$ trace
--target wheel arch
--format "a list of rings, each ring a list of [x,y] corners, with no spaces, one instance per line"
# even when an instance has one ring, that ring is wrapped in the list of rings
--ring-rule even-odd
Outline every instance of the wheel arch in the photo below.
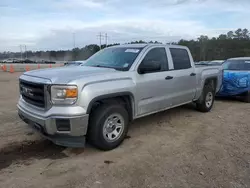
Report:
[[[214,77],[209,77],[204,80],[204,85],[203,83],[202,92],[204,89],[205,85],[211,84],[215,92],[216,92],[217,85],[218,81],[218,79],[215,75]]]
[[[131,122],[132,121],[134,117],[135,111],[134,99],[134,95],[130,92],[119,92],[117,93],[107,94],[99,96],[96,97],[91,100],[88,106],[87,110],[87,114],[89,114],[95,109],[96,105],[98,105],[101,103],[107,103],[112,102],[121,101],[121,104],[125,105],[125,107],[129,114],[129,118]]]

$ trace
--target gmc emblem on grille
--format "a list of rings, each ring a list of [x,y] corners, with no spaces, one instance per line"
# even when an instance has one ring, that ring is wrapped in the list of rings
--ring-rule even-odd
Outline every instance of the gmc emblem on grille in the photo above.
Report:
[[[32,91],[32,89],[22,86],[21,87],[21,93],[24,94],[31,96],[35,96],[34,95]]]

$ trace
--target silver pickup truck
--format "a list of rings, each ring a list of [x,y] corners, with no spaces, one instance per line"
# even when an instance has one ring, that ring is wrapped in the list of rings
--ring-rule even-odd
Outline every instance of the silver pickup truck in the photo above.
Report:
[[[81,66],[73,67],[66,67],[29,71],[20,76],[20,98],[18,102],[18,112],[21,119],[56,144],[71,147],[84,147],[86,138],[93,145],[98,148],[104,150],[109,150],[113,149],[122,143],[128,131],[129,123],[135,119],[192,102],[196,103],[197,109],[202,112],[209,112],[213,106],[215,93],[220,89],[222,78],[222,72],[218,66],[203,66],[195,67],[190,51],[187,47],[172,45],[133,44],[110,47],[102,50],[91,57]]]

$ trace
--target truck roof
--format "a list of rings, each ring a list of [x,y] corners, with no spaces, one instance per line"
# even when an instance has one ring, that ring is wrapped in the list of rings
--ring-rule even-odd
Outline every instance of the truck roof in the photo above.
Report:
[[[144,43],[140,44],[124,44],[113,46],[110,48],[114,47],[118,47],[133,48],[143,48],[147,46],[162,46],[162,45],[170,47],[181,48],[186,48],[188,47],[179,45],[165,44],[153,44]]]

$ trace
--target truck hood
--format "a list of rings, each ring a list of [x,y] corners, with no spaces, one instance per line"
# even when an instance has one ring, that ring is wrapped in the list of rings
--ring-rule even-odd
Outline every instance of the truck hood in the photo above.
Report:
[[[103,68],[84,66],[74,66],[72,67],[62,67],[58,68],[42,69],[25,72],[24,75],[40,78],[48,79],[54,84],[65,84],[77,79],[82,78],[93,76],[95,76],[115,72],[113,73],[117,72],[117,70],[108,68]]]

